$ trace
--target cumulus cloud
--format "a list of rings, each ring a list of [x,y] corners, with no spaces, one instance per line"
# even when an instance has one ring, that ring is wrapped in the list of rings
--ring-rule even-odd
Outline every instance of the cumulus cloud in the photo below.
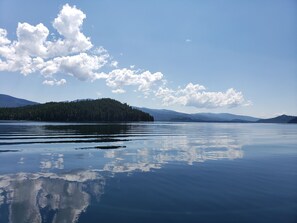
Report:
[[[71,56],[57,57],[52,60],[47,62],[47,64],[41,71],[41,73],[48,75],[55,74],[53,73],[62,72],[68,74],[77,78],[81,80],[86,80],[90,79],[91,80],[100,79],[101,77],[99,73],[97,73],[97,70],[104,66],[107,62],[107,56],[88,55],[87,53],[82,53],[75,55]]]
[[[54,81],[54,75],[61,73],[67,74],[83,81],[87,80],[106,79],[106,84],[113,89],[112,93],[125,93],[123,87],[132,85],[137,86],[139,91],[148,93],[153,85],[163,78],[163,74],[159,72],[153,73],[148,71],[140,72],[130,69],[125,68],[112,70],[108,73],[99,72],[102,67],[109,63],[110,67],[118,68],[118,61],[112,59],[103,47],[94,48],[89,37],[87,37],[81,32],[81,28],[86,15],[74,6],[72,7],[67,4],[62,7],[58,15],[54,20],[52,24],[54,28],[60,36],[56,39],[50,40],[49,35],[49,29],[41,23],[35,26],[27,23],[19,23],[17,29],[17,40],[11,42],[7,37],[7,31],[4,29],[0,29],[0,71],[18,71],[25,75],[37,72],[41,73],[46,79],[42,84],[51,85],[62,85],[62,82]]]
[[[49,30],[42,24],[41,23],[35,26],[33,26],[27,23],[18,23],[17,31],[17,35],[18,41],[13,43],[16,50],[16,53],[26,55],[33,57],[46,57],[48,53],[48,50],[46,44],[46,40],[48,36],[49,32]]]
[[[83,12],[74,6],[72,7],[66,3],[53,22],[53,26],[60,36],[55,40],[49,40],[49,30],[41,23],[35,26],[25,23],[18,23],[17,32],[17,40],[11,42],[7,37],[7,31],[4,29],[0,29],[0,71],[18,71],[25,75],[36,72],[39,72],[47,78],[59,73],[65,73],[75,77],[81,80],[93,80],[101,78],[97,71],[108,62],[109,56],[106,50],[102,47],[96,49],[90,50],[93,46],[89,37],[86,37],[81,31],[81,27],[86,16]]]
[[[245,100],[242,93],[235,90],[235,89],[231,88],[224,92],[216,92],[206,91],[205,87],[201,85],[189,83],[185,88],[180,88],[176,90],[173,90],[166,87],[161,87],[156,91],[155,95],[162,99],[164,105],[170,105],[177,104],[187,106],[191,106],[199,108],[207,108],[228,107],[235,107],[241,105],[249,105],[250,103]]]
[[[60,56],[62,52],[66,54],[70,53],[76,53],[88,50],[93,46],[90,40],[90,38],[85,36],[81,31],[81,27],[86,16],[82,11],[78,9],[74,6],[72,7],[67,4],[64,5],[57,18],[56,17],[53,23],[53,26],[64,39],[60,39],[52,44],[50,47],[54,53],[58,52]]]
[[[116,69],[107,74],[106,82],[109,87],[116,89],[121,89],[125,86],[138,86],[138,91],[140,91],[144,93],[148,93],[151,91],[151,87],[161,82],[163,78],[163,74],[160,72],[152,73],[149,71],[140,72],[135,70],[124,68],[122,69]],[[120,92],[118,91],[113,91],[118,93]],[[123,93],[122,90],[121,93]]]
[[[132,65],[128,68],[119,68],[119,63],[110,56],[107,50],[102,47],[94,47],[91,41],[90,37],[85,36],[82,32],[82,26],[86,16],[82,11],[74,6],[65,4],[57,16],[52,22],[54,33],[50,33],[49,29],[41,23],[34,25],[26,23],[18,23],[16,32],[17,40],[11,40],[7,38],[7,30],[0,28],[0,71],[20,72],[24,75],[28,75],[32,73],[40,73],[45,79],[42,84],[52,86],[60,86],[66,84],[66,79],[57,80],[57,76],[62,73],[76,78],[83,81],[94,81],[100,79],[105,80],[107,86],[111,88],[112,93],[119,94],[125,93],[128,86],[134,86],[134,91],[143,93],[146,99],[152,93],[166,105],[176,104],[201,108],[232,107],[240,105],[246,105],[249,103],[244,98],[242,93],[231,88],[224,92],[215,92],[207,91],[205,87],[201,85],[190,83],[183,88],[179,88],[175,90],[168,88],[166,80],[161,72],[153,72],[135,69],[135,65]],[[191,39],[186,39],[185,42],[191,42]],[[102,73],[103,67],[108,69]]]

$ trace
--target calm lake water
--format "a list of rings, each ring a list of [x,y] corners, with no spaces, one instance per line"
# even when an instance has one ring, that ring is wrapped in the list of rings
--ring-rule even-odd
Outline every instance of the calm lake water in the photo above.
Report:
[[[297,125],[267,124],[184,123],[163,123],[85,124],[22,122],[0,122],[0,222],[124,222],[241,222],[282,222],[297,222]]]

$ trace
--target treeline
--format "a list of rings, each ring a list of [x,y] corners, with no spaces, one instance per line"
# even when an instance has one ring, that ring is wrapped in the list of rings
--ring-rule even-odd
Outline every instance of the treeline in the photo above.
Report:
[[[102,99],[94,100],[83,100],[68,102],[51,102],[43,104],[33,105],[23,107],[13,108],[0,108],[0,120],[20,120],[43,121],[72,122],[85,122],[89,121],[96,122],[111,122],[144,121],[154,121],[153,117],[149,115],[149,114],[133,108],[127,104],[123,104],[115,100],[107,98]]]

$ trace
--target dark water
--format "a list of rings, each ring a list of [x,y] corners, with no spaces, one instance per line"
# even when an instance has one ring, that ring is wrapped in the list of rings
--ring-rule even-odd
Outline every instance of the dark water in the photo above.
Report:
[[[297,222],[297,125],[263,124],[226,124],[204,123],[150,123],[106,124],[67,124],[20,122],[0,122],[0,222],[147,222],[283,222]]]

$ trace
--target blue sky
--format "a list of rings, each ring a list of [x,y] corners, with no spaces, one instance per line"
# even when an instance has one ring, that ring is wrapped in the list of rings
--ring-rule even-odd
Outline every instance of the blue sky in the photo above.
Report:
[[[143,1],[132,0],[122,1],[105,0],[93,1],[26,1],[0,0],[0,92],[6,94],[39,102],[73,100],[87,98],[110,97],[135,106],[143,107],[172,109],[191,113],[202,112],[227,112],[264,117],[268,117],[284,113],[297,116],[297,2],[293,0],[251,1],[197,1],[157,0]]]

